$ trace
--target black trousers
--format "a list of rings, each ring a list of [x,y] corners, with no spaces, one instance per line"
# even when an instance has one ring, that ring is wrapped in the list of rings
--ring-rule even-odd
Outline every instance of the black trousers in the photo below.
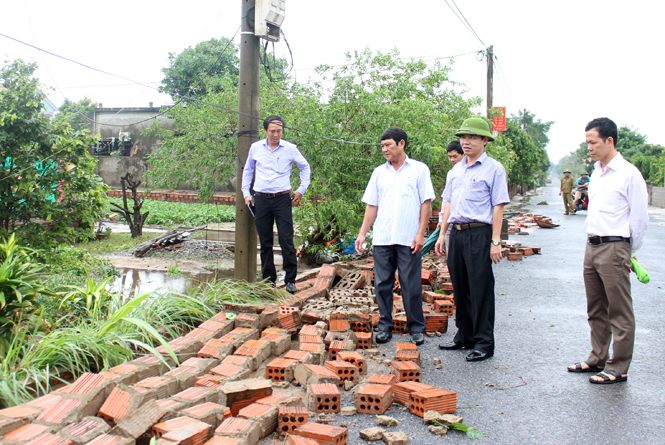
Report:
[[[285,194],[272,198],[255,195],[255,221],[260,244],[260,252],[262,277],[273,283],[277,282],[277,276],[273,253],[273,223],[277,226],[279,244],[282,250],[283,266],[286,273],[285,283],[295,283],[297,272],[297,259],[293,240],[294,232],[293,227],[292,210],[290,194]]]
[[[460,231],[453,228],[450,237],[450,246],[448,254],[448,265],[454,290],[454,294],[456,309],[456,325],[458,329],[453,342],[493,355],[494,349],[495,297],[495,282],[490,255],[490,247],[492,236],[492,226],[489,225]]]
[[[422,259],[422,253],[412,254],[410,246],[394,245],[373,247],[375,284],[375,291],[380,313],[379,330],[392,332],[393,328],[393,292],[395,280],[395,272],[398,271],[404,307],[407,315],[407,329],[412,333],[424,333],[426,326],[422,306],[422,279],[421,275]]]

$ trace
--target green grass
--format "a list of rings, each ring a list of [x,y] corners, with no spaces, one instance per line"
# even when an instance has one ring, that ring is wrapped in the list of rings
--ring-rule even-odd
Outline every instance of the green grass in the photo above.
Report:
[[[159,225],[167,227],[171,227],[184,226],[191,227],[214,223],[231,222],[235,222],[235,206],[192,203],[185,203],[169,202],[150,200],[145,199],[141,212],[149,211],[150,213],[145,224]],[[119,198],[110,198],[110,201],[122,205],[122,200]],[[132,203],[130,199],[128,204]]]
[[[78,244],[78,246],[93,255],[99,255],[124,251],[137,246],[155,237],[158,234],[152,233],[144,233],[142,237],[132,238],[130,233],[111,233],[110,236],[101,240],[93,240]]]

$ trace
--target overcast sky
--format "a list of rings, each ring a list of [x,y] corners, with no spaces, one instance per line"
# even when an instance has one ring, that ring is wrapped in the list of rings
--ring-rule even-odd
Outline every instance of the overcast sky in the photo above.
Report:
[[[584,125],[594,117],[608,116],[619,124],[632,126],[648,136],[648,142],[665,144],[661,129],[663,98],[663,64],[658,42],[662,40],[662,19],[665,6],[657,1],[612,1],[456,0],[457,5],[479,37],[474,36],[453,13],[445,0],[400,1],[392,0],[287,0],[286,18],[283,28],[293,52],[298,81],[306,81],[318,64],[343,64],[347,52],[366,48],[387,51],[396,47],[404,57],[440,57],[479,51],[492,44],[500,65],[494,69],[494,106],[507,106],[509,116],[526,107],[544,121],[553,121],[548,152],[553,163],[584,141]],[[76,1],[16,0],[5,3],[0,11],[0,33],[102,70],[157,88],[162,78],[161,68],[168,64],[168,55],[213,37],[232,37],[240,23],[240,0],[194,0],[187,2],[142,0],[105,2]],[[39,78],[54,89],[47,94],[57,106],[67,97],[75,101],[85,96],[108,107],[160,105],[170,99],[153,90],[61,60],[0,36],[0,55],[9,60],[19,57],[40,63]],[[456,57],[452,78],[467,85],[470,96],[486,96],[486,63],[472,54]],[[282,41],[277,45],[278,55],[286,52]]]

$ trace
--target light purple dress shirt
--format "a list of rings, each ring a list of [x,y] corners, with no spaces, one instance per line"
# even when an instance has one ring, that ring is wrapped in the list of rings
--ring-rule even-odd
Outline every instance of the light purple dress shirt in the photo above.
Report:
[[[497,161],[491,158],[484,152],[471,166],[467,166],[467,158],[465,157],[448,172],[446,183],[442,196],[444,207],[446,202],[450,202],[450,216],[448,220],[448,224],[461,224],[475,222],[492,224],[493,208],[498,205],[510,203],[507,185],[507,177],[504,167]]]
[[[282,139],[276,149],[272,151],[267,142],[267,138],[256,142],[251,145],[246,163],[244,167],[242,181],[242,191],[245,198],[250,196],[250,188],[255,170],[256,176],[254,184],[254,191],[262,193],[276,193],[291,190],[290,176],[293,162],[300,168],[300,185],[297,191],[304,195],[310,183],[310,166],[294,144]]]

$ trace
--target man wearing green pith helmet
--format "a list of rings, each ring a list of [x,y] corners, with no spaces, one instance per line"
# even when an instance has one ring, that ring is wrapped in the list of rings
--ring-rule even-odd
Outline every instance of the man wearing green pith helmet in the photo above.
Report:
[[[507,177],[504,167],[485,153],[486,144],[494,140],[487,122],[481,118],[469,118],[464,121],[461,128],[456,131],[465,155],[448,173],[443,193],[444,215],[440,235],[435,247],[437,254],[443,255],[444,235],[449,225],[452,225],[448,255],[448,265],[454,289],[456,312],[456,324],[458,331],[451,343],[438,345],[442,350],[471,349],[466,358],[469,362],[481,361],[494,356],[494,328],[495,312],[493,262],[498,263],[502,258],[500,236],[503,218],[503,207],[510,202],[507,186]]]

